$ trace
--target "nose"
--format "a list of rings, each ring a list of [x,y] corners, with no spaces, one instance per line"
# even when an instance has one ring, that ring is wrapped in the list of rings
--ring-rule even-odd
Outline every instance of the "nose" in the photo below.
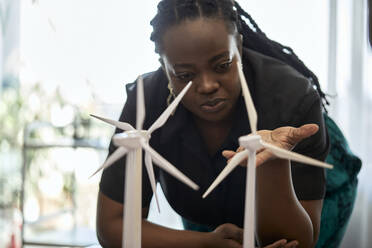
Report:
[[[196,84],[197,88],[197,92],[201,94],[210,94],[216,92],[220,86],[220,85],[217,80],[207,73],[204,73],[200,75],[200,78]]]

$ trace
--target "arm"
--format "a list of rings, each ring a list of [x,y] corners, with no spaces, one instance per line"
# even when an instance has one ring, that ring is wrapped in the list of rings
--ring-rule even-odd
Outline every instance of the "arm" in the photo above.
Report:
[[[302,206],[310,217],[313,227],[313,243],[311,247],[315,247],[319,237],[320,226],[321,220],[321,216],[323,204],[323,199],[319,200],[301,200],[300,202]]]
[[[200,247],[227,248],[241,248],[241,244],[235,240],[242,236],[242,230],[230,224],[222,225],[213,232],[208,233],[204,233],[189,231],[174,230],[151,223],[145,219],[148,213],[148,208],[143,208],[142,235],[142,248],[151,247],[153,248],[160,247],[164,248],[169,247],[177,247],[181,248],[191,247],[196,248]],[[123,205],[117,202],[112,200],[100,192],[98,197],[97,214],[97,236],[100,243],[103,247],[121,247],[123,212]]]
[[[299,247],[314,247],[317,241],[319,235],[321,211],[323,203],[325,179],[324,178],[324,169],[309,166],[298,163],[280,159],[276,159],[267,161],[264,166],[260,166],[257,170],[258,181],[257,190],[262,195],[258,197],[257,209],[262,209],[257,212],[264,220],[257,223],[263,228],[260,230],[270,231],[269,228],[276,229],[275,234],[286,234],[279,237],[290,239],[295,239],[299,241]],[[298,111],[291,122],[295,126],[307,123],[315,123],[319,127],[312,129],[311,125],[305,125],[299,128],[279,128],[268,134],[263,133],[260,135],[266,136],[266,140],[289,150],[294,149],[294,151],[317,159],[324,160],[328,152],[329,142],[326,128],[324,122],[322,112],[321,102],[316,92],[309,92],[299,106]],[[269,243],[272,237],[265,232],[261,232],[262,240]],[[274,219],[280,228],[274,225],[270,226]],[[262,155],[268,155],[264,151]]]
[[[292,184],[289,160],[276,159],[266,162],[264,166],[257,167],[257,200],[256,204],[257,212],[257,231],[259,239],[263,244],[268,244],[280,238],[286,238],[289,240],[298,240],[301,247],[314,247],[318,238],[320,223],[320,216],[322,205],[322,200],[306,201],[299,202],[295,194]]]

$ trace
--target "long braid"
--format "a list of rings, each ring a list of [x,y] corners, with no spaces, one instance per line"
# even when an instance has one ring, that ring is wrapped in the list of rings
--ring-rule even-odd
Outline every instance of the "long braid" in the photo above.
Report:
[[[304,63],[300,60],[290,47],[283,46],[279,43],[268,38],[249,14],[241,8],[237,2],[232,0],[161,0],[158,5],[158,12],[151,22],[153,29],[150,39],[155,42],[155,50],[158,54],[161,49],[161,38],[165,31],[171,26],[179,23],[185,20],[191,20],[200,17],[219,17],[226,21],[226,25],[236,27],[243,37],[243,46],[259,52],[263,54],[277,59],[291,66],[310,80],[312,84],[316,89],[321,97],[324,110],[327,111],[325,105],[329,105],[326,95],[321,89],[318,79],[314,73],[306,67]],[[243,18],[248,19],[248,24]]]
[[[310,70],[306,66],[298,57],[290,47],[284,46],[279,43],[268,38],[261,30],[251,16],[243,10],[239,4],[235,1],[235,5],[241,25],[241,30],[239,30],[243,35],[243,46],[250,48],[261,53],[278,59],[286,63],[294,68],[310,80],[311,82],[316,88],[320,96],[323,100],[322,104],[326,111],[325,104],[329,105],[326,95],[321,89],[317,76]],[[250,28],[248,24],[244,21],[242,17],[247,18],[254,29]]]

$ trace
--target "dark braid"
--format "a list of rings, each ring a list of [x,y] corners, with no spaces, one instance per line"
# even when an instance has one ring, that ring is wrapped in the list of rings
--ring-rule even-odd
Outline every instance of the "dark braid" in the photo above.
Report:
[[[192,20],[202,16],[205,17],[218,17],[228,21],[226,23],[228,28],[235,28],[238,22],[236,13],[233,9],[233,5],[231,0],[162,0],[158,5],[158,10],[157,14],[150,23],[153,27],[153,31],[150,39],[155,42],[155,50],[158,54],[161,49],[161,38],[165,31],[171,26],[180,23],[185,20]]]
[[[316,88],[319,94],[323,101],[322,103],[325,110],[326,110],[325,105],[329,105],[326,95],[321,89],[317,76],[313,72],[307,68],[303,62],[301,61],[290,47],[284,46],[279,43],[268,38],[260,29],[256,23],[250,15],[243,10],[239,4],[235,1],[235,6],[237,10],[239,20],[241,24],[240,32],[243,36],[243,46],[259,52],[268,56],[273,57],[282,61],[286,63],[294,68],[310,80],[311,82]],[[241,17],[247,18],[255,30],[254,32]]]
[[[151,22],[153,29],[151,36],[151,40],[155,42],[155,51],[159,53],[161,49],[161,38],[165,31],[171,26],[180,23],[185,20],[191,20],[200,17],[217,17],[225,20],[229,30],[236,27],[243,37],[243,47],[245,47],[282,61],[292,67],[309,79],[318,92],[322,100],[322,104],[325,111],[327,111],[325,105],[329,105],[326,95],[321,89],[317,76],[310,70],[306,66],[297,56],[290,47],[284,46],[279,43],[268,38],[265,33],[261,31],[257,24],[249,14],[243,10],[237,2],[232,0],[162,0],[158,5],[158,12]],[[248,20],[248,24],[244,19]]]
[[[187,0],[183,1],[178,1],[176,2],[180,2],[176,7],[176,15],[178,20],[193,19],[194,19],[201,16],[201,15],[198,4],[197,4],[196,0]]]

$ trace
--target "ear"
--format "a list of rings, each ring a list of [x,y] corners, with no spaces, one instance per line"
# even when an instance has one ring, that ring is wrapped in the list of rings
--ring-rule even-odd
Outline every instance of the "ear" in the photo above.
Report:
[[[160,56],[159,61],[160,63],[163,71],[166,76],[168,79],[168,81],[169,79],[170,81],[169,76],[167,72],[166,65],[163,58],[161,57]]]
[[[166,72],[164,61],[162,57],[159,57],[158,61],[159,61],[164,72]]]

